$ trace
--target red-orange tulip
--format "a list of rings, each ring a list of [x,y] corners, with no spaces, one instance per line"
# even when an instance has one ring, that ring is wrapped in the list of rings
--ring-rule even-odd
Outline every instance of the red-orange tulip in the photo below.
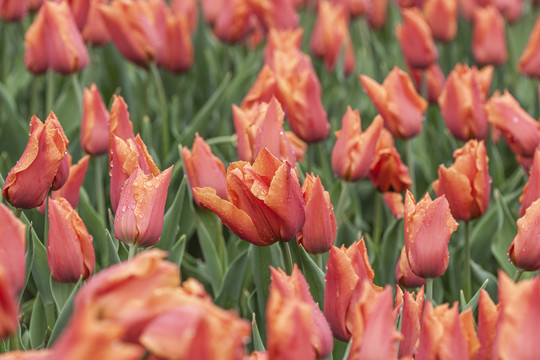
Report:
[[[519,212],[519,216],[522,217],[525,213],[526,209],[535,201],[540,198],[540,150],[536,149],[534,155],[532,166],[529,173],[529,179],[527,183],[524,187],[523,192],[521,199],[521,206]]]
[[[332,2],[342,4],[350,17],[354,17],[363,15],[367,10],[373,6],[368,0],[332,0]]]
[[[49,228],[47,242],[47,258],[53,279],[62,283],[77,282],[81,276],[84,280],[91,275],[94,269],[95,261],[94,249],[92,243],[92,237],[88,232],[82,220],[78,214],[64,198],[59,198],[58,200],[48,199],[48,206]]]
[[[26,236],[26,225],[14,215],[12,211],[5,205],[0,202],[0,217],[3,221],[0,221],[0,268],[4,268],[4,273],[7,277],[8,283],[12,290],[13,294],[18,294],[23,290],[25,281],[25,258]]]
[[[494,304],[489,295],[484,289],[480,289],[480,295],[478,305],[478,339],[480,343],[480,347],[474,359],[477,360],[487,360],[491,359],[493,344],[496,332],[496,326],[498,314],[498,307]]]
[[[120,96],[113,95],[113,103],[111,106],[109,126],[109,147],[113,146],[112,145],[113,135],[114,135],[124,140],[131,139],[135,138],[133,130],[133,126],[130,120],[130,116],[128,111],[128,107],[122,97]],[[110,160],[110,153],[109,158]]]
[[[221,40],[229,42],[236,42],[242,40],[253,28],[251,13],[248,0],[233,0],[229,1],[219,0],[201,0],[204,17],[207,22],[213,25],[215,35]]]
[[[299,25],[299,17],[292,1],[288,0],[247,0],[250,8],[250,12],[256,16],[258,20],[262,25],[266,32],[270,29],[276,29],[280,30],[291,29],[296,29]]]
[[[438,63],[435,62],[426,69],[421,69],[409,67],[409,71],[413,80],[415,87],[420,94],[425,91],[422,87],[424,86],[423,81],[424,81],[423,76],[427,76],[427,100],[431,103],[436,103],[439,96],[445,84],[445,77],[443,72]],[[421,94],[424,96],[426,94]]]
[[[433,188],[438,196],[446,195],[454,219],[467,221],[478,218],[483,215],[489,205],[491,184],[491,178],[488,171],[488,159],[483,141],[470,140],[461,148],[456,150],[453,155],[455,160],[453,165],[448,168],[440,164],[438,172],[439,178],[433,184]]]
[[[51,112],[44,124],[37,117],[33,117],[30,124],[30,139],[23,153],[15,166],[11,169],[6,178],[2,192],[5,199],[14,206],[20,208],[29,209],[41,205],[50,189],[59,167],[66,154],[68,143],[69,143],[61,126],[55,115]]]
[[[347,181],[356,181],[360,180],[368,175],[372,161],[373,161],[377,142],[381,133],[383,122],[379,116],[375,118],[366,131],[362,132],[360,116],[358,110],[353,110],[348,106],[347,111],[342,120],[342,129],[335,132],[337,140],[332,151],[332,169],[337,176]]]
[[[457,33],[458,17],[458,4],[457,0],[426,0],[423,5],[423,13],[424,11],[426,21],[430,28],[434,39],[444,42],[452,41]]]
[[[407,191],[405,198],[405,246],[410,266],[413,272],[418,276],[425,278],[435,278],[441,276],[446,271],[449,261],[448,243],[452,233],[456,231],[458,224],[452,216],[448,202],[444,196],[432,200],[428,192],[417,204],[411,192]]]
[[[522,53],[518,64],[518,68],[520,72],[530,77],[540,78],[540,17],[536,22],[533,29],[529,35],[529,39],[525,48]]]
[[[227,194],[228,200],[224,200],[217,196],[215,190],[210,188],[194,188],[193,193],[199,203],[214,212],[230,230],[241,238],[256,245],[270,245],[278,241],[289,241],[299,232],[305,222],[305,203],[295,171],[289,163],[280,161],[264,147],[260,152],[253,165],[242,161],[231,163],[227,171]]]
[[[380,29],[386,24],[388,8],[388,0],[372,0],[370,5],[367,10],[367,19],[369,24],[371,28],[376,29]]]
[[[420,337],[422,315],[424,304],[424,286],[418,292],[415,299],[413,294],[406,291],[403,294],[403,305],[401,313],[401,333],[403,334],[403,338],[399,346],[398,357],[402,358],[415,355],[417,350],[419,337]]]
[[[425,285],[425,279],[420,277],[413,273],[410,267],[406,252],[405,245],[401,251],[395,271],[395,278],[399,285],[405,288],[414,288],[419,287]]]
[[[0,265],[0,339],[8,336],[14,333],[18,326],[18,305],[16,295],[9,279],[9,275],[3,265]]]
[[[472,51],[476,62],[482,65],[488,64],[495,65],[500,65],[506,62],[508,57],[506,41],[506,36],[504,19],[498,10],[493,6],[488,6],[484,8],[478,6],[474,12],[473,23],[473,28]]]
[[[174,14],[182,14],[188,19],[189,27],[191,32],[197,28],[199,15],[198,10],[198,0],[171,0],[170,5],[171,9]]]
[[[99,8],[102,4],[106,4],[107,0],[91,0],[86,23],[82,33],[83,38],[86,43],[96,46],[102,46],[106,44],[110,41],[111,37],[107,29],[103,19],[103,16],[100,11]]]
[[[70,155],[66,152],[59,166],[52,183],[51,188],[53,190],[57,190],[63,187],[69,176],[70,164],[70,158],[69,160]]]
[[[438,60],[438,52],[433,39],[431,31],[424,17],[418,8],[411,8],[401,10],[404,23],[396,27],[396,35],[399,41],[402,51],[407,63],[412,67],[417,68],[426,68]]]
[[[540,229],[537,225],[540,221],[540,200],[535,200],[526,210],[525,214],[517,221],[518,232],[511,244],[508,251],[508,255],[511,261],[520,269],[527,271],[535,271],[540,269]]]
[[[388,191],[383,193],[383,200],[394,216],[396,218],[404,218],[404,208],[403,197],[401,193],[397,192]]]
[[[90,5],[92,1],[90,0],[63,0],[69,4],[69,5],[77,26],[81,33],[84,28],[87,21]]]
[[[493,4],[499,11],[509,23],[515,22],[521,18],[523,9],[523,0],[490,0]]]
[[[83,112],[81,124],[81,128],[80,141],[82,149],[88,154],[95,156],[106,154],[109,146],[109,114],[98,90],[96,85],[93,83],[89,90],[85,87],[83,97]]]
[[[28,11],[27,4],[25,0],[0,0],[0,18],[5,21],[19,21],[26,17]]]
[[[403,139],[408,139],[413,137],[420,133],[422,129],[423,116],[427,108],[428,104],[416,91],[410,77],[398,67],[394,67],[381,85],[372,79],[364,75],[360,75],[360,79],[368,95],[375,105],[379,113],[383,118],[385,127],[390,130],[395,137]]]

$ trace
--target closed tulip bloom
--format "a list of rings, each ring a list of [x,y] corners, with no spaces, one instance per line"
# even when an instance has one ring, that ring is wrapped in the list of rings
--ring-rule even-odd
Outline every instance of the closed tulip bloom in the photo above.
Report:
[[[519,59],[518,68],[521,73],[527,76],[535,78],[540,78],[540,17],[536,22],[529,36],[528,42]]]
[[[77,26],[81,33],[84,28],[87,21],[89,11],[92,0],[65,0],[69,5]]]
[[[431,103],[436,103],[439,96],[445,84],[445,77],[443,72],[438,63],[434,63],[425,70],[416,68],[409,68],[410,73],[416,89],[420,93],[422,93],[424,71],[427,78],[427,100]]]
[[[60,74],[69,74],[79,71],[87,66],[89,62],[88,53],[69,7],[66,2],[57,3],[53,1],[45,1],[32,24],[28,29],[25,35],[25,49],[24,60],[26,68],[35,74],[40,74],[50,69]]]
[[[162,232],[165,206],[172,168],[172,166],[158,175],[149,174],[147,175],[139,168],[127,179],[123,186],[120,197],[114,223],[114,229],[115,237],[127,244],[145,247],[154,245],[158,242]]]
[[[387,19],[388,5],[388,0],[377,0],[372,2],[368,7],[366,16],[367,16],[368,23],[372,29],[379,29],[383,27],[386,23]]]
[[[401,359],[407,356],[413,356],[416,354],[421,330],[423,307],[424,309],[424,286],[418,292],[415,298],[413,293],[410,293],[406,291],[403,294],[403,305],[401,313],[401,331],[403,338],[399,345],[398,357]]]
[[[60,198],[58,200],[50,199],[48,206],[49,228],[47,244],[47,258],[53,279],[61,283],[77,282],[81,276],[84,280],[91,275],[94,269],[95,261],[94,249],[92,243],[92,237],[88,232],[82,220],[78,214],[71,206],[67,200]]]
[[[438,51],[435,45],[431,31],[424,17],[418,8],[411,8],[409,9],[402,9],[401,13],[403,18],[404,22],[396,27],[396,35],[399,41],[402,51],[407,63],[412,67],[425,69],[438,60]]]
[[[26,237],[26,225],[18,218],[14,214],[6,205],[0,203],[0,217],[2,220],[0,224],[0,267],[3,267],[10,287],[12,288],[14,294],[18,294],[23,290],[25,281],[25,259]]]
[[[5,21],[19,21],[26,17],[28,11],[27,4],[25,0],[0,0],[0,18]]]
[[[540,198],[540,151],[536,148],[534,155],[532,166],[529,172],[529,179],[523,190],[523,193],[520,199],[522,203],[519,212],[520,217],[524,216],[526,209],[535,201]]]
[[[19,323],[18,319],[19,313],[17,298],[13,288],[12,287],[7,271],[2,263],[0,266],[0,339],[8,336],[14,333],[17,329]]]
[[[70,164],[69,154],[66,152],[61,162],[57,172],[53,180],[51,187],[52,190],[57,190],[63,187],[69,176]]]
[[[496,331],[498,312],[498,307],[494,304],[489,295],[484,289],[480,289],[480,294],[478,304],[478,320],[477,327],[478,329],[477,334],[480,346],[474,360],[487,360],[491,359],[493,345],[493,341],[495,337]]]
[[[91,0],[86,23],[82,33],[83,38],[86,43],[96,46],[101,46],[105,45],[110,41],[111,37],[106,27],[104,22],[103,17],[99,8],[102,4],[106,4],[107,0]]]
[[[405,247],[403,247],[401,251],[395,271],[395,278],[399,285],[405,288],[416,288],[425,285],[425,279],[420,277],[413,273],[410,267],[409,262],[407,256]]]
[[[183,14],[187,18],[189,26],[190,32],[192,32],[197,28],[199,15],[198,4],[198,0],[170,0],[170,8],[174,14]]]
[[[377,143],[384,123],[380,117],[376,117],[367,129],[362,133],[361,120],[358,110],[353,110],[348,106],[347,111],[342,120],[342,129],[336,132],[337,140],[332,151],[332,168],[335,174],[346,181],[357,181],[366,177],[369,173],[370,167],[373,160]]]
[[[295,264],[290,277],[281,269],[270,268],[271,272],[271,283],[266,311],[268,340],[267,345],[270,359],[294,359],[305,358],[309,359],[324,358],[330,355],[333,345],[332,335],[327,321],[312,297],[306,280]]]
[[[210,147],[198,133],[196,133],[191,152],[187,147],[183,147],[181,153],[187,176],[189,181],[190,187],[209,187],[215,189],[218,196],[224,199],[227,199],[226,184],[226,174],[225,167],[220,159],[213,154]]]
[[[252,15],[248,0],[234,0],[230,1],[218,0],[201,0],[202,6],[203,14],[207,22],[214,26],[214,33],[220,40],[228,42],[237,42],[245,38],[252,29],[253,31]]]
[[[308,253],[317,254],[327,252],[333,244],[335,240],[337,232],[337,225],[329,193],[325,191],[319,176],[315,176],[313,174],[307,174],[302,187],[302,191],[306,205],[305,211],[306,219],[303,228],[296,236],[298,244],[302,245]]]
[[[259,246],[270,245],[278,241],[289,241],[302,229],[305,219],[305,203],[295,170],[287,161],[283,162],[278,159],[263,147],[252,166],[242,161],[231,163],[227,171],[227,194],[228,200],[224,200],[217,196],[215,190],[210,188],[193,188],[193,195],[198,202],[218,215],[226,226],[240,238]]]
[[[433,184],[433,188],[438,196],[444,195],[448,201],[454,219],[467,221],[478,218],[484,214],[489,204],[490,197],[491,181],[488,170],[488,159],[483,141],[470,140],[461,148],[456,150],[453,155],[455,160],[453,165],[448,168],[440,164],[438,172],[439,178]]]
[[[491,0],[493,4],[510,24],[517,21],[521,18],[523,10],[523,0]]]
[[[452,233],[456,231],[458,224],[452,216],[448,202],[444,195],[432,200],[428,192],[417,204],[411,192],[407,191],[405,198],[405,246],[410,266],[413,272],[418,276],[424,278],[435,278],[441,276],[446,271],[449,261],[448,243]]]
[[[438,101],[445,122],[452,135],[458,139],[464,141],[474,138],[479,139],[485,138],[487,131],[488,125],[486,112],[484,106],[486,102],[493,73],[493,66],[488,66],[479,71],[474,65],[471,69],[467,65],[458,63],[449,75]]]
[[[525,111],[509,92],[506,89],[503,95],[497,93],[493,95],[487,103],[485,107],[488,116],[488,120],[503,136],[511,150],[517,155],[524,157],[533,157],[535,151],[540,141],[539,125],[537,121]]]
[[[267,30],[272,28],[281,30],[290,29],[296,29],[299,25],[299,16],[292,1],[288,0],[247,0],[251,11],[257,18],[264,28]]]
[[[81,124],[81,128],[80,141],[82,149],[88,154],[94,156],[98,156],[107,153],[109,145],[109,114],[95,83],[89,89],[85,87],[83,95],[83,112]]]
[[[360,75],[360,80],[366,92],[373,102],[379,113],[383,118],[385,126],[396,137],[402,139],[408,139],[413,137],[421,132],[424,114],[427,108],[428,104],[417,92],[410,77],[404,71],[395,66],[381,85],[374,80],[364,75]]]
[[[68,141],[62,128],[56,116],[52,112],[43,124],[37,117],[33,117],[30,124],[30,139],[23,153],[15,166],[11,169],[6,178],[2,192],[3,196],[9,203],[18,208],[29,209],[41,205],[50,189],[59,167],[66,154]]]
[[[508,255],[511,261],[520,269],[527,271],[535,271],[540,269],[540,229],[535,225],[540,222],[540,200],[536,200],[528,207],[525,213],[517,222],[518,232],[511,244],[508,251]]]
[[[434,39],[444,42],[452,41],[457,33],[458,15],[458,4],[457,0],[426,0],[423,5],[423,11],[425,15],[425,19],[431,30],[432,35]]]
[[[472,51],[476,62],[482,65],[500,65],[506,62],[508,57],[506,41],[506,36],[504,19],[498,10],[493,6],[477,7],[474,13],[473,22],[473,26]]]

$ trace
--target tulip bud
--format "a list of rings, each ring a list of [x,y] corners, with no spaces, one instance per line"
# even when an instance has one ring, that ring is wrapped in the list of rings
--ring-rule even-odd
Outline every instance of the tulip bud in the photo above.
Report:
[[[518,68],[521,73],[527,76],[536,78],[540,78],[540,18],[538,18],[529,36],[528,42],[519,59]]]
[[[227,199],[226,182],[226,176],[225,167],[220,159],[213,154],[210,147],[196,132],[192,150],[191,152],[187,147],[182,147],[182,157],[189,182],[190,188],[197,187],[209,187],[215,189],[217,195],[223,199]]]
[[[188,20],[190,32],[192,32],[197,28],[199,15],[198,12],[198,0],[171,0],[170,5],[171,9],[174,14],[183,14],[186,18]]]
[[[412,272],[407,256],[405,246],[404,246],[401,251],[395,271],[395,278],[399,285],[405,288],[416,288],[425,285],[426,282],[425,279],[418,276]]]
[[[426,0],[423,5],[423,13],[424,11],[426,21],[430,28],[434,39],[444,42],[449,42],[453,40],[457,32],[458,14],[458,5],[457,0]]]
[[[472,51],[476,62],[482,65],[500,65],[506,62],[508,57],[506,41],[506,36],[504,20],[499,11],[494,6],[488,6],[484,8],[478,6],[474,12],[473,25]]]
[[[15,207],[27,209],[33,208],[39,206],[44,200],[51,186],[60,166],[66,155],[68,141],[62,128],[55,115],[51,112],[44,124],[37,117],[33,117],[30,124],[30,139],[23,153],[15,166],[11,169],[6,178],[2,192],[5,199]]]
[[[383,122],[380,117],[376,117],[364,133],[362,132],[361,123],[361,119],[358,110],[353,110],[348,106],[347,111],[342,120],[342,129],[335,132],[337,140],[332,151],[332,168],[335,174],[346,181],[358,181],[365,177],[369,174],[370,166],[373,160],[377,142],[382,130]]]
[[[291,0],[248,0],[247,2],[250,10],[256,17],[262,25],[266,32],[270,29],[286,30],[287,29],[295,29],[299,27],[299,16]]]
[[[371,28],[377,30],[381,28],[386,24],[388,8],[388,0],[379,0],[371,2],[371,6],[368,6],[367,13],[367,19],[369,24]]]
[[[214,33],[220,40],[228,42],[236,42],[242,40],[253,29],[252,14],[247,0],[216,1],[210,0],[201,0],[204,17],[207,22],[214,26]]]
[[[449,261],[448,243],[450,240],[450,235],[457,230],[458,224],[454,219],[451,214],[448,202],[444,196],[439,197],[432,201],[428,192],[421,201],[417,203],[411,193],[408,190],[405,197],[405,246],[411,270],[418,276],[424,278],[435,278],[441,276],[446,271]]]
[[[14,295],[18,294],[23,290],[25,282],[25,258],[26,236],[26,225],[14,215],[12,211],[5,205],[0,202],[0,217],[3,221],[0,221],[0,266],[3,270],[9,285]]]
[[[431,31],[424,17],[418,8],[411,8],[401,10],[404,23],[396,27],[396,35],[399,41],[402,51],[407,63],[412,67],[417,68],[426,68],[438,60],[438,52],[433,39]]]
[[[532,166],[529,173],[529,179],[523,190],[523,193],[520,199],[522,203],[519,212],[519,216],[522,217],[525,213],[526,209],[535,201],[540,198],[540,151],[536,148],[533,160]]]
[[[98,156],[107,153],[109,145],[109,115],[98,89],[94,83],[89,90],[85,87],[83,97],[83,112],[81,124],[80,142],[83,150],[88,154],[94,156]]]
[[[420,336],[422,315],[424,306],[424,287],[422,287],[416,295],[416,299],[412,293],[405,291],[403,295],[403,306],[401,314],[401,333],[403,334],[403,338],[399,345],[398,358],[402,359],[408,356],[413,356],[416,354],[418,346],[418,341]]]
[[[0,339],[8,336],[12,334],[17,330],[18,324],[18,305],[14,289],[12,288],[10,279],[6,269],[4,269],[3,264],[0,267]]]
[[[91,275],[94,269],[95,261],[94,249],[92,243],[92,237],[88,232],[81,218],[71,206],[67,200],[60,198],[58,200],[50,199],[48,205],[49,228],[47,244],[47,258],[53,279],[59,282],[65,283],[78,281],[81,276],[84,280]]]
[[[54,178],[51,186],[52,190],[57,190],[63,187],[69,176],[70,164],[69,154],[66,151],[66,153],[61,161],[56,174]]]
[[[22,0],[0,0],[0,18],[5,21],[20,21],[25,18],[28,12],[26,1]]]
[[[162,232],[165,206],[172,168],[172,166],[158,175],[146,174],[139,168],[127,179],[122,188],[114,223],[114,236],[126,244],[146,247],[154,245],[158,242]]]
[[[527,271],[535,271],[540,269],[540,244],[537,239],[540,238],[540,229],[536,226],[540,221],[540,199],[534,201],[527,209],[525,213],[517,222],[518,232],[511,244],[508,251],[508,255],[511,261],[520,269]]]
[[[445,78],[441,68],[438,63],[434,63],[426,69],[421,69],[409,67],[409,73],[410,73],[416,89],[420,94],[423,90],[422,87],[424,86],[423,81],[424,81],[423,77],[427,75],[427,100],[431,103],[436,103],[439,96],[445,84]]]
[[[104,22],[103,17],[98,7],[106,3],[107,0],[91,0],[86,23],[82,33],[83,38],[86,43],[96,46],[101,46],[105,45],[110,41],[111,37],[108,31]]]
[[[324,191],[319,175],[316,178],[313,174],[307,174],[302,186],[302,190],[306,206],[305,210],[306,218],[303,228],[296,236],[298,244],[303,246],[308,253],[315,254],[323,253],[328,251],[334,243],[337,232],[337,225],[333,208],[328,191]]]
[[[493,4],[499,11],[509,23],[513,23],[519,20],[522,16],[523,0],[490,0]]]

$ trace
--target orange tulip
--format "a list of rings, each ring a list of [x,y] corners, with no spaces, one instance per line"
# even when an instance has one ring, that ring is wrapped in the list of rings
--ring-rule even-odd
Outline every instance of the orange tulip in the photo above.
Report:
[[[376,117],[364,133],[362,132],[360,116],[358,110],[353,110],[348,106],[347,111],[342,120],[342,129],[336,132],[337,140],[332,151],[332,168],[335,174],[346,181],[356,181],[360,180],[368,175],[374,156],[376,145],[382,129],[383,123],[381,117]]]
[[[128,107],[123,98],[120,96],[113,95],[113,102],[111,106],[110,114],[109,129],[109,147],[113,146],[112,145],[113,135],[114,135],[124,140],[131,139],[135,138],[133,130],[133,126],[130,120],[130,116],[128,111]],[[109,156],[110,159],[110,153]]]
[[[217,37],[223,41],[232,42],[236,42],[244,39],[253,28],[252,19],[252,14],[247,0],[234,0],[230,1],[220,0],[201,0],[202,6],[203,14],[207,22],[214,26],[214,32]]]
[[[445,84],[445,77],[438,63],[434,63],[426,69],[421,69],[409,67],[409,70],[416,89],[420,93],[424,92],[423,85],[423,76],[427,76],[427,100],[431,103],[436,103],[439,96]]]
[[[491,184],[491,178],[488,171],[488,159],[483,141],[470,140],[461,148],[456,150],[453,155],[455,160],[453,165],[448,168],[440,164],[438,172],[439,178],[433,184],[433,188],[438,196],[446,195],[454,219],[467,221],[478,218],[483,215],[489,205]]]
[[[404,23],[396,27],[396,35],[399,41],[402,51],[407,63],[412,67],[417,68],[426,68],[437,61],[438,57],[438,52],[434,42],[431,31],[424,17],[418,8],[411,8],[401,10]]]
[[[457,0],[426,0],[423,5],[423,13],[424,11],[426,21],[430,28],[434,39],[444,42],[449,42],[453,40],[457,32],[458,16],[458,5]]]
[[[415,355],[417,350],[419,337],[420,337],[422,316],[424,305],[424,286],[418,292],[415,299],[413,294],[406,291],[403,294],[403,307],[401,313],[401,333],[403,334],[403,338],[399,346],[398,356],[400,359],[409,356]]]
[[[127,244],[145,247],[154,245],[158,242],[162,232],[165,206],[172,168],[172,166],[158,175],[146,174],[139,168],[132,173],[123,185],[119,200],[114,223],[114,229],[115,237]]]
[[[0,202],[0,217],[2,220],[0,224],[0,268],[3,268],[4,274],[11,289],[13,294],[18,294],[23,290],[25,283],[25,259],[26,237],[26,225],[14,215],[12,211],[5,205]]]
[[[44,200],[50,188],[57,173],[61,163],[66,155],[67,147],[69,143],[61,126],[54,113],[51,112],[44,124],[35,116],[32,119],[30,125],[30,139],[23,153],[15,166],[11,169],[6,178],[2,192],[5,199],[15,207],[27,209],[33,208],[39,206]]]
[[[225,167],[220,159],[213,154],[210,147],[198,133],[196,133],[191,152],[187,147],[182,147],[182,157],[186,172],[189,181],[190,187],[209,187],[215,189],[217,195],[223,199],[227,198],[226,185],[226,176]]]
[[[106,3],[107,0],[91,0],[86,23],[82,33],[83,38],[86,43],[96,46],[102,46],[106,44],[110,41],[111,37],[108,31],[104,22],[103,17],[98,7]]]
[[[69,154],[66,152],[59,166],[52,183],[51,188],[53,190],[58,190],[63,187],[69,176],[70,164]]]
[[[519,212],[519,216],[522,217],[525,213],[526,209],[535,201],[540,198],[540,151],[536,148],[534,155],[532,166],[529,172],[529,179],[527,183],[524,187],[522,196],[521,197],[521,206]]]
[[[525,214],[517,221],[518,232],[511,244],[508,251],[508,255],[511,261],[520,269],[527,271],[535,271],[540,269],[540,243],[538,240],[540,237],[540,233],[539,229],[536,225],[540,220],[540,200],[535,200],[526,210]]]
[[[493,342],[496,332],[496,327],[498,312],[498,307],[494,304],[489,295],[484,289],[480,289],[480,293],[478,305],[478,338],[480,343],[480,347],[475,357],[475,360],[487,360],[492,358],[491,356],[492,352]]]
[[[360,75],[360,79],[368,95],[375,105],[379,113],[383,118],[385,127],[391,131],[393,136],[402,139],[408,139],[413,137],[420,133],[422,129],[423,116],[427,108],[428,104],[416,91],[410,77],[403,71],[395,66],[381,85],[372,79],[364,75]]]
[[[174,14],[183,14],[187,18],[189,25],[190,32],[192,32],[197,28],[199,15],[198,10],[198,0],[171,0],[170,5],[171,9]]]
[[[498,10],[492,6],[483,7],[477,7],[474,13],[473,22],[473,28],[472,51],[476,62],[482,65],[490,64],[493,65],[500,65],[506,62],[508,57],[506,41],[506,37],[504,19]]]
[[[325,358],[330,355],[333,345],[332,335],[327,321],[312,297],[307,283],[295,263],[290,277],[281,269],[270,268],[271,272],[271,282],[266,310],[267,326],[267,341],[268,355],[270,359],[297,359],[304,358],[308,359]]]
[[[417,203],[411,193],[408,190],[405,197],[405,246],[411,270],[418,276],[425,278],[435,278],[441,276],[446,271],[449,261],[448,243],[452,233],[456,231],[458,224],[452,216],[448,202],[444,196],[438,197],[433,201],[427,192],[422,200]]]
[[[448,77],[446,83],[438,100],[442,115],[448,128],[454,137],[460,140],[466,141],[473,138],[480,139],[485,138],[487,131],[487,117],[484,105],[487,99],[493,73],[493,66],[488,66],[479,71],[474,65],[471,69],[466,65],[458,63]]]
[[[399,285],[405,288],[416,288],[425,285],[425,279],[420,277],[413,273],[410,267],[406,252],[405,245],[401,251],[395,271],[395,279]]]
[[[524,157],[533,157],[535,150],[538,146],[540,141],[540,127],[537,121],[527,113],[507,90],[503,94],[495,93],[487,103],[485,107],[488,117],[488,121],[502,134],[511,150],[517,155]]]
[[[49,69],[61,74],[68,74],[79,71],[87,66],[89,62],[88,53],[69,7],[66,2],[57,3],[53,1],[45,1],[32,24],[28,29],[25,35],[25,49],[24,60],[26,68],[30,71],[36,74],[40,74]]]
[[[276,29],[280,30],[291,29],[296,29],[299,25],[299,16],[292,1],[288,0],[247,0],[250,8],[250,12],[256,16],[258,20],[262,25],[266,32],[270,29]]]
[[[62,283],[77,282],[81,276],[84,280],[91,275],[94,269],[95,261],[94,249],[92,243],[92,237],[88,232],[81,218],[71,206],[68,201],[63,198],[57,200],[49,199],[48,206],[49,228],[47,244],[47,258],[53,279]]]
[[[19,21],[25,18],[28,12],[27,4],[25,0],[0,0],[0,18],[5,21]]]
[[[396,0],[397,5],[402,8],[417,7],[421,7],[425,0]]]
[[[194,188],[193,193],[196,200],[219,216],[224,224],[234,233],[242,239],[260,246],[270,245],[278,241],[289,241],[299,232],[305,222],[305,203],[295,171],[289,163],[280,161],[265,148],[260,151],[253,165],[242,161],[231,163],[227,171],[227,194],[228,200],[224,200],[217,196],[215,190],[210,188]]]
[[[337,232],[337,225],[329,193],[325,191],[319,176],[315,177],[313,174],[307,174],[302,187],[302,191],[306,205],[305,210],[306,219],[303,228],[296,236],[298,244],[303,246],[308,253],[315,254],[323,253],[328,251],[334,243]]]
[[[81,146],[86,153],[95,156],[106,154],[109,146],[109,115],[98,89],[94,83],[89,89],[85,88],[83,96],[83,112],[81,124],[81,129],[80,140]]]
[[[521,73],[527,76],[536,78],[540,78],[540,17],[536,22],[531,32],[526,46],[522,53],[518,64],[518,68]]]

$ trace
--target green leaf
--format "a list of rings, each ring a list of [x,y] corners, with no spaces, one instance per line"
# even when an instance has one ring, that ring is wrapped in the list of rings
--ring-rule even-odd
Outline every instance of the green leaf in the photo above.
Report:
[[[64,328],[65,328],[72,313],[73,307],[73,303],[75,296],[79,289],[82,285],[82,277],[74,286],[70,294],[65,303],[65,304],[60,313],[52,331],[51,336],[48,342],[47,347],[51,347],[51,346]]]
[[[259,330],[258,325],[256,321],[256,317],[254,313],[253,312],[252,321],[252,328],[253,340],[254,350],[257,351],[265,351],[264,343],[263,343]]]
[[[480,290],[483,289],[485,290],[488,284],[489,280],[490,279],[486,279],[476,293],[471,299],[468,303],[466,303],[463,297],[463,291],[460,292],[460,297],[461,299],[460,304],[461,310],[462,312],[468,308],[471,308],[473,312],[475,311],[478,304],[480,294]]]
[[[324,305],[324,294],[325,290],[324,273],[313,260],[302,246],[298,246],[300,254],[301,261],[303,269],[303,274],[310,288],[310,291],[315,301],[319,306],[322,309]]]
[[[181,217],[182,213],[182,206],[184,201],[186,186],[187,181],[185,176],[184,176],[172,204],[165,214],[163,226],[163,230],[161,238],[156,247],[168,251],[170,250],[174,239],[176,238],[179,228],[179,221]]]
[[[517,225],[499,191],[495,189],[494,194],[498,215],[498,225],[494,240],[491,245],[491,250],[500,267],[508,274],[511,276],[516,272],[515,266],[509,262],[507,253],[510,245],[517,232]]]
[[[248,257],[246,248],[246,251],[238,255],[227,270],[219,293],[214,302],[219,306],[227,309],[237,307],[238,305],[243,283],[242,279],[245,277],[247,263]]]
[[[35,298],[30,319],[29,329],[30,339],[30,344],[33,349],[41,348],[45,341],[45,337],[47,328],[47,324],[44,306],[39,293],[38,293]]]
[[[37,288],[42,298],[44,306],[50,305],[54,305],[54,299],[51,290],[49,281],[51,274],[48,266],[47,255],[46,250],[44,246],[38,239],[33,230],[31,231],[34,250],[34,261],[32,267],[32,275]]]
[[[62,283],[55,281],[51,276],[50,281],[51,290],[57,309],[58,313],[60,313],[71,294],[75,285],[74,283]]]
[[[177,264],[180,267],[182,263],[183,257],[185,250],[187,239],[185,235],[185,234],[180,237],[172,247],[169,253],[168,260],[172,262]]]
[[[394,271],[403,245],[404,233],[403,219],[394,219],[384,232],[382,238],[381,251],[375,268],[378,270],[375,273],[375,282],[379,284],[393,284],[395,281],[395,276]]]
[[[113,238],[109,231],[107,229],[106,232],[108,239],[107,243],[108,249],[108,264],[111,265],[116,264],[121,262],[118,252],[119,243],[117,239]]]

